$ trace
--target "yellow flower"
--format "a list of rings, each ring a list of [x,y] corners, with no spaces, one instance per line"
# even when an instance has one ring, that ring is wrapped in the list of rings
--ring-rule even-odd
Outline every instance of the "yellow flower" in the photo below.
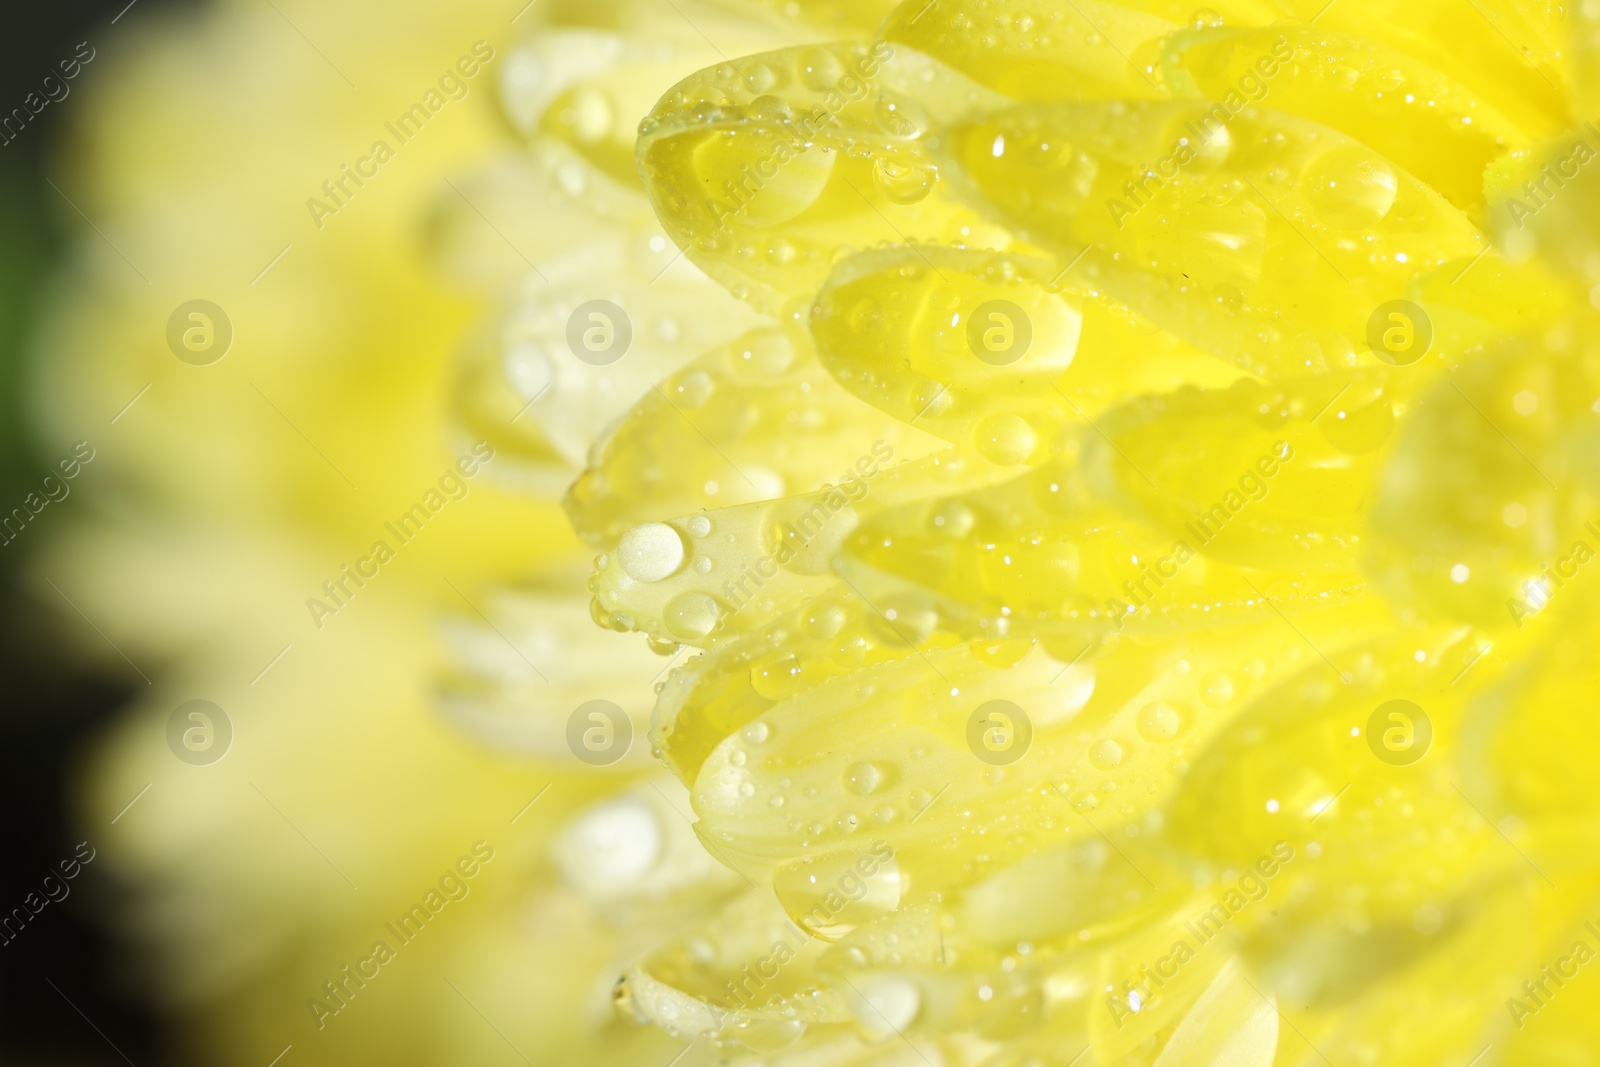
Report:
[[[1583,583],[1600,539],[1593,187],[1600,132],[1587,125],[1592,24],[1536,5],[1338,3],[1287,21],[1275,6],[1240,3],[1192,15],[1161,3],[1030,5],[911,0],[888,14],[872,36],[732,58],[678,83],[642,123],[636,156],[655,211],[686,256],[774,322],[680,370],[605,437],[567,499],[578,532],[601,551],[592,584],[602,624],[706,650],[673,673],[657,701],[652,740],[690,790],[700,838],[751,890],[630,968],[623,997],[633,1012],[688,1038],[817,1056],[856,1036],[909,1044],[933,1063],[1588,1062],[1596,1045],[1581,967],[1594,957],[1581,717],[1597,681],[1579,653],[1597,621]]]
[[[1241,0],[1201,11],[1165,2],[714,5],[629,3],[392,14],[363,6],[277,16],[234,7],[151,43],[83,137],[83,209],[102,226],[63,296],[45,394],[65,443],[128,403],[101,450],[122,491],[40,565],[154,684],[93,774],[84,822],[137,892],[130,928],[164,950],[160,991],[202,1024],[200,1044],[221,1058],[429,1063],[487,1058],[662,1064],[681,1052],[778,1063],[1062,1064],[1585,1063],[1595,1056],[1587,773],[1597,489],[1593,55],[1600,30],[1588,16],[1510,0],[1339,0],[1317,12]],[[223,307],[236,337],[221,362],[179,361],[158,326],[196,297]],[[224,759],[188,761],[161,739],[183,700],[221,705],[235,734]],[[424,107],[414,144],[375,146],[414,100]],[[375,547],[420,501],[422,530]]]

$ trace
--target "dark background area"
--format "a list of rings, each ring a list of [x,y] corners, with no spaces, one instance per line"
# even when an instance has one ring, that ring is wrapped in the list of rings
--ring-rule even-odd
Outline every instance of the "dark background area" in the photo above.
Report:
[[[6,813],[0,868],[0,914],[9,914],[81,841],[69,822],[69,789],[84,746],[119,710],[127,695],[117,682],[96,676],[53,639],[52,615],[62,606],[42,603],[19,582],[29,542],[23,537],[0,551],[0,809]],[[93,884],[100,873],[91,865],[73,883],[65,901],[47,905],[12,941],[0,947],[0,1065],[123,1065],[160,1067],[164,1058],[155,1018],[120,975],[119,950],[93,912],[108,886]],[[4,512],[20,501],[50,466],[36,451],[23,359],[30,356],[39,298],[75,227],[71,209],[46,182],[85,86],[80,81],[63,101],[49,105],[15,139],[0,148],[0,499]],[[80,41],[90,40],[101,62],[134,39],[115,32],[172,4],[154,0],[51,0],[47,3],[9,5],[0,35],[0,115],[9,114]],[[116,27],[108,24],[127,7]]]

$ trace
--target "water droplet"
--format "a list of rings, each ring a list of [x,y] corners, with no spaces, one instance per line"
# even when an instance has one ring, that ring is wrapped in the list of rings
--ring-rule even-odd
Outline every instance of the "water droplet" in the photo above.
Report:
[[[1193,152],[1193,167],[1211,169],[1219,167],[1226,163],[1231,154],[1234,143],[1232,132],[1228,126],[1219,124],[1203,137],[1197,138],[1185,131],[1181,136],[1186,137]]]
[[[891,770],[879,764],[864,761],[854,763],[847,767],[844,773],[843,780],[846,789],[858,795],[866,795],[876,792],[887,785],[892,774]]]
[[[672,388],[672,392],[680,407],[699,408],[709,401],[714,391],[715,386],[710,376],[703,371],[695,370],[683,376]]]
[[[751,332],[742,341],[731,346],[729,350],[729,362],[732,370],[744,377],[752,379],[769,378],[786,372],[793,363],[794,353],[791,341],[779,330],[764,329]]]
[[[937,170],[933,165],[912,161],[899,161],[880,156],[874,161],[872,175],[875,187],[894,203],[905,205],[913,204],[927,197],[937,182]]]
[[[874,115],[881,129],[892,137],[908,140],[921,136],[929,127],[929,118],[924,108],[916,100],[888,91],[880,92],[874,107]]]
[[[674,527],[664,523],[647,523],[632,528],[624,534],[617,549],[617,555],[620,566],[629,577],[640,582],[657,582],[674,574],[683,566],[686,556],[686,547],[682,537]]]
[[[824,192],[839,154],[819,144],[811,144],[793,155],[747,199],[743,200],[735,213],[726,218],[729,223],[739,222],[758,229],[772,228],[789,221],[810,207]],[[764,156],[771,156],[779,142],[775,134],[746,150]],[[729,290],[743,300],[750,294],[747,286],[737,285]]]
[[[1097,767],[1103,769],[1111,769],[1122,763],[1124,752],[1122,745],[1114,739],[1107,738],[1095,745],[1090,754],[1090,760]]]
[[[1351,143],[1330,149],[1312,162],[1302,180],[1302,187],[1307,198],[1326,224],[1333,229],[1348,231],[1366,230],[1378,223],[1388,214],[1396,199],[1398,179],[1388,163],[1367,149]]]
[[[864,1030],[876,1040],[885,1040],[902,1033],[915,1019],[920,1011],[921,999],[918,987],[908,978],[891,974],[872,974],[854,980],[851,984],[853,996],[848,998],[851,1010]]]
[[[832,89],[840,80],[844,72],[842,63],[832,49],[820,46],[805,49],[798,58],[800,80],[806,87],[820,92]]]
[[[704,637],[716,627],[720,616],[719,604],[710,596],[699,592],[687,592],[677,596],[666,604],[663,613],[668,629],[677,637],[684,640],[696,640]]]
[[[1235,690],[1232,678],[1220,672],[1209,672],[1201,678],[1199,688],[1201,699],[1212,708],[1223,708],[1233,701]]]
[[[1148,740],[1159,741],[1170,739],[1180,731],[1182,724],[1181,717],[1173,706],[1163,701],[1155,701],[1144,706],[1139,713],[1137,727],[1141,736]]]
[[[882,843],[793,862],[775,870],[772,877],[773,890],[785,911],[795,922],[825,941],[837,941],[857,926],[892,911],[901,903],[902,877],[892,850]],[[808,831],[819,836],[825,828],[814,823]]]
[[[839,605],[830,603],[813,606],[802,615],[801,624],[806,633],[813,638],[826,639],[835,636],[843,627],[846,621],[846,613]]]
[[[913,386],[909,395],[912,414],[917,417],[937,417],[947,412],[953,404],[954,400],[951,389],[947,384],[931,380],[925,380]]]
[[[753,92],[760,94],[768,93],[777,84],[778,74],[773,68],[764,63],[755,63],[745,71],[745,82]]]
[[[781,700],[792,694],[798,687],[802,669],[797,659],[791,654],[783,654],[751,668],[749,675],[752,688],[760,695],[770,700]]]
[[[1030,424],[1020,416],[1002,412],[983,419],[974,430],[974,446],[980,454],[996,464],[1011,465],[1023,463],[1033,451],[1036,443],[1036,436]]]

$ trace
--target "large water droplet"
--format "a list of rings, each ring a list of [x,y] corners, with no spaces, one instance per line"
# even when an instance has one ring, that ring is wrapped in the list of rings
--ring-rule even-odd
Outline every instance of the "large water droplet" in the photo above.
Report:
[[[623,535],[617,550],[617,557],[622,568],[629,577],[641,582],[657,582],[675,573],[685,564],[686,548],[682,537],[674,527],[664,523],[647,523],[632,528]]]
[[[1330,149],[1314,160],[1302,180],[1302,187],[1308,200],[1328,226],[1336,230],[1355,231],[1368,229],[1383,219],[1394,205],[1398,187],[1397,177],[1387,162],[1369,150],[1352,143]]]
[[[744,377],[752,379],[769,378],[783,373],[792,365],[794,356],[792,343],[781,331],[764,329],[752,332],[729,349],[729,363],[732,370]]]
[[[937,169],[930,165],[912,161],[900,161],[880,156],[874,162],[872,174],[875,187],[894,203],[905,205],[913,204],[927,197],[937,182]]]
[[[829,603],[813,606],[802,615],[801,626],[810,637],[821,639],[834,637],[843,627],[846,621],[846,614],[840,605]]]
[[[1024,419],[1014,414],[1002,413],[988,416],[978,424],[974,431],[974,445],[980,454],[996,464],[1011,465],[1023,463],[1033,451],[1036,443],[1036,436],[1030,424]]]
[[[874,115],[881,129],[892,137],[910,140],[920,136],[929,128],[929,119],[925,110],[916,100],[886,91],[880,93],[874,107]]]
[[[893,769],[873,762],[861,761],[852,764],[845,769],[843,780],[845,788],[858,795],[866,795],[874,793],[888,785]]]
[[[1090,752],[1090,761],[1097,767],[1103,769],[1112,769],[1121,763],[1124,757],[1124,751],[1122,745],[1115,740],[1107,738],[1097,743]]]
[[[805,49],[798,58],[799,78],[806,87],[818,91],[826,91],[838,84],[844,72],[843,65],[833,50],[826,47],[818,46]]]
[[[684,640],[696,640],[709,634],[716,627],[720,614],[719,604],[710,596],[699,592],[686,592],[670,600],[664,608],[664,618],[667,626],[674,636]]]
[[[746,83],[751,90],[759,94],[767,93],[777,84],[778,74],[773,68],[764,63],[755,63],[748,68],[745,73]]]
[[[792,694],[798,687],[802,668],[796,658],[788,653],[752,666],[749,676],[752,688],[760,695],[771,700],[781,700]]]
[[[1159,741],[1170,739],[1178,733],[1182,724],[1180,715],[1173,706],[1163,701],[1154,701],[1141,708],[1137,722],[1137,727],[1141,736],[1148,740]]]
[[[1220,672],[1209,672],[1200,680],[1200,697],[1209,706],[1215,708],[1225,707],[1233,700],[1235,689],[1232,679],[1227,675]]]
[[[913,417],[937,417],[947,412],[955,402],[951,387],[947,384],[929,379],[918,382],[910,389],[909,400]]]
[[[864,848],[793,862],[773,872],[773,890],[790,918],[823,940],[837,941],[859,925],[893,911],[900,903],[904,881],[891,847],[880,842]]]
[[[670,394],[679,407],[696,408],[704,406],[710,399],[715,389],[715,385],[710,376],[703,371],[695,370],[685,375],[670,387]]]
[[[918,987],[908,978],[892,974],[873,974],[851,982],[850,1008],[863,1028],[876,1040],[886,1040],[901,1034],[914,1022],[920,1010],[921,998]]]

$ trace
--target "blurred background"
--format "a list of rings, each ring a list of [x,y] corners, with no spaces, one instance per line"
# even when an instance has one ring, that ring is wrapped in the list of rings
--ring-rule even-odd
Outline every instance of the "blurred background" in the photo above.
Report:
[[[48,542],[56,516],[45,510],[32,534],[0,549],[0,673],[7,691],[0,704],[0,785],[6,809],[4,862],[0,864],[0,900],[12,909],[81,841],[69,823],[69,792],[87,742],[112,719],[131,692],[124,679],[106,675],[78,659],[57,624],[58,614],[20,579],[29,554]],[[8,1064],[167,1064],[148,1006],[120,974],[106,927],[92,920],[93,883],[81,879],[65,902],[50,905],[22,936],[0,949],[0,1060]],[[78,218],[52,186],[71,125],[71,107],[51,105],[0,151],[0,499],[19,502],[53,465],[30,413],[27,356],[38,333],[45,294]],[[194,8],[181,0],[65,0],[59,3],[18,6],[8,12],[0,44],[0,94],[7,112],[22,102],[78,43],[93,35],[99,56],[117,50],[118,35],[96,32],[155,14]],[[96,91],[93,65],[83,70],[63,104]]]
[[[713,342],[699,323],[743,329],[727,295],[667,249],[627,163],[637,117],[674,80],[713,61],[713,47],[671,9],[642,16],[654,56],[612,127],[622,180],[568,156],[546,166],[523,153],[542,109],[534,26],[617,12],[564,2],[415,4],[124,0],[42,6],[12,15],[1,38],[0,116],[33,113],[0,147],[0,518],[27,506],[22,533],[0,540],[0,786],[8,797],[0,915],[25,921],[0,939],[0,1064],[524,1064],[533,1048],[570,1063],[668,1062],[682,1047],[659,1031],[618,1020],[610,997],[623,959],[679,918],[647,911],[624,943],[584,899],[591,831],[564,829],[598,802],[600,826],[618,812],[681,845],[693,838],[682,813],[609,797],[651,763],[642,742],[616,767],[576,759],[565,734],[571,708],[598,697],[624,706],[640,739],[663,657],[594,627],[584,586],[593,553],[575,540],[558,503],[592,436],[661,374]],[[332,981],[468,853],[494,856],[493,873],[334,1024],[316,1012]],[[565,327],[568,299],[616,282],[641,295],[634,359],[602,375],[583,365],[551,384],[549,360],[525,333]],[[306,613],[313,598],[435,487],[439,517],[333,620]],[[212,360],[187,359],[172,339],[178,308],[212,300],[232,323],[231,347]],[[171,728],[187,702],[204,699],[232,725],[216,751],[188,759]],[[342,203],[324,191],[383,137],[400,151]],[[40,902],[41,880],[93,849],[62,901]],[[696,849],[680,880],[722,891],[729,876]],[[85,441],[62,503],[40,503],[40,488]],[[441,480],[469,454],[496,457],[467,487]],[[408,138],[390,126],[420,100],[434,113]],[[440,687],[452,685],[472,725],[441,714]],[[660,307],[682,314],[687,328],[660,329]],[[566,832],[567,878],[550,859]],[[761,38],[747,30],[728,44],[752,52]],[[551,265],[578,244],[599,251]],[[563,191],[546,175],[579,172]],[[318,194],[341,209],[319,217]]]

